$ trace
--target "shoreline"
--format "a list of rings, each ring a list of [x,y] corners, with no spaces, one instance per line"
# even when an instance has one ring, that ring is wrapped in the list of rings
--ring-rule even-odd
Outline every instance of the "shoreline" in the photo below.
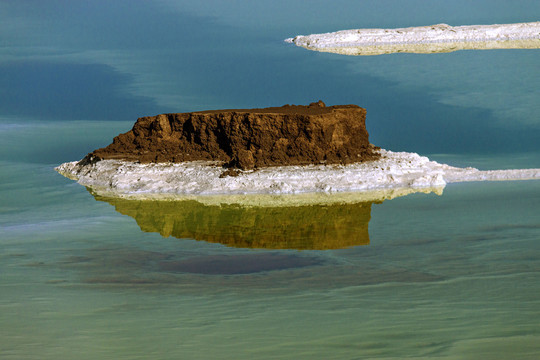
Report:
[[[76,162],[65,163],[55,168],[56,171],[101,195],[146,199],[191,199],[195,197],[217,196],[222,202],[225,197],[231,197],[230,202],[245,201],[248,195],[260,195],[270,197],[274,195],[299,194],[318,194],[323,196],[303,195],[308,203],[314,201],[343,201],[349,197],[353,201],[382,200],[417,192],[430,192],[441,193],[447,183],[474,181],[496,181],[540,179],[540,169],[491,170],[483,171],[473,168],[460,168],[438,163],[416,153],[394,152],[381,149],[379,160],[343,165],[276,166],[241,172],[235,177],[219,177],[223,170],[219,163],[198,161],[181,163],[156,163],[146,164],[117,160],[102,160],[92,164],[80,164]],[[328,195],[352,193],[357,195],[336,196],[336,199],[329,199]]]

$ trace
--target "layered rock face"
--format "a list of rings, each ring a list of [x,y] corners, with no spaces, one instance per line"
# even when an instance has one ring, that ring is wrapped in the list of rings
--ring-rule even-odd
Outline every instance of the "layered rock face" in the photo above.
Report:
[[[345,164],[377,159],[379,155],[374,151],[375,147],[369,143],[368,133],[365,126],[366,110],[355,105],[326,106],[320,101],[306,106],[287,105],[273,108],[219,110],[159,115],[139,118],[131,131],[117,136],[109,146],[90,153],[81,162],[92,162],[104,159],[119,159],[144,163],[155,162],[180,162],[200,160],[206,160],[223,162],[226,167],[246,170],[263,167],[284,165],[331,164]]]

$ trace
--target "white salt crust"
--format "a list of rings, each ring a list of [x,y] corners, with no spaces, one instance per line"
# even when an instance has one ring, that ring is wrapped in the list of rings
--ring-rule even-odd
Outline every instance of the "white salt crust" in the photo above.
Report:
[[[540,179],[540,169],[495,170],[483,171],[473,168],[459,168],[431,161],[426,157],[413,153],[380,150],[381,160],[347,165],[319,165],[270,167],[252,171],[242,171],[238,177],[218,177],[224,170],[219,164],[210,162],[160,163],[143,164],[117,160],[103,160],[93,164],[81,165],[76,162],[65,163],[55,168],[59,173],[89,188],[98,195],[146,199],[176,199],[198,197],[205,195],[218,196],[217,202],[236,202],[240,199],[247,202],[250,194],[274,195],[285,194],[320,194],[314,202],[372,201],[388,199],[414,192],[432,192],[441,193],[447,183],[470,181],[515,180]],[[313,202],[314,196],[305,196],[305,203]],[[267,196],[267,200],[281,202],[281,200]],[[293,201],[304,201],[301,196]]]
[[[532,22],[528,23],[458,26],[454,27],[446,24],[440,24],[428,26],[390,29],[362,29],[344,30],[330,33],[302,35],[287,39],[284,41],[312,50],[350,55],[378,55],[398,52],[421,53],[432,53],[471,49],[479,50],[484,49],[499,49],[512,48],[516,49],[533,48],[540,48],[540,22]]]

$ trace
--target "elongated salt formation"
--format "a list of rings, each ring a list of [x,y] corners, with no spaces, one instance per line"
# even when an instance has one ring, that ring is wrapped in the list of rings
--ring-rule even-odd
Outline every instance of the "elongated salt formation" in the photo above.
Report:
[[[219,177],[223,169],[215,162],[154,163],[144,164],[130,161],[114,160],[104,160],[94,163],[71,162],[60,165],[57,171],[85,186],[91,187],[96,193],[111,196],[150,198],[154,195],[160,195],[165,198],[183,197],[187,195],[252,194],[330,193],[349,192],[374,192],[373,196],[369,196],[364,199],[375,200],[381,194],[381,190],[399,189],[407,194],[403,189],[439,189],[451,182],[476,181],[540,179],[540,169],[528,169],[483,171],[473,168],[459,168],[431,161],[426,157],[413,153],[384,151],[380,149],[380,159],[367,162],[344,165],[283,166],[262,168],[256,171],[240,171],[237,177]],[[387,193],[383,197],[393,197]]]
[[[486,25],[451,26],[444,24],[416,27],[389,29],[353,29],[321,34],[301,35],[284,40],[286,41],[311,50],[349,55],[378,55],[398,52],[421,53],[432,53],[471,49],[479,50],[484,49],[527,49],[540,48],[540,22]]]

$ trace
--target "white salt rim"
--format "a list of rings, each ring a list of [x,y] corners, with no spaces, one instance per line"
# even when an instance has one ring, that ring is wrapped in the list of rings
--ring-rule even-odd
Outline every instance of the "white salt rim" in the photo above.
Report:
[[[427,26],[391,29],[354,29],[320,34],[302,35],[287,39],[284,41],[311,48],[320,48],[329,47],[409,43],[416,44],[442,42],[457,42],[462,41],[466,42],[479,41],[501,41],[531,39],[540,39],[540,22],[531,22],[526,23],[458,26],[454,27],[446,24],[440,24]]]
[[[145,164],[116,160],[103,160],[93,164],[81,165],[76,162],[65,163],[55,168],[59,173],[88,187],[97,195],[128,198],[174,200],[190,199],[210,203],[239,203],[257,205],[268,204],[272,206],[298,204],[373,201],[383,200],[418,192],[441,194],[446,183],[470,181],[491,181],[540,179],[540,169],[525,169],[481,171],[474,168],[460,168],[438,163],[416,153],[394,152],[380,149],[381,160],[345,165],[284,166],[263,168],[255,171],[241,171],[238,177],[218,177],[225,170],[217,163],[197,161],[193,162]],[[294,193],[298,196],[281,196]]]

